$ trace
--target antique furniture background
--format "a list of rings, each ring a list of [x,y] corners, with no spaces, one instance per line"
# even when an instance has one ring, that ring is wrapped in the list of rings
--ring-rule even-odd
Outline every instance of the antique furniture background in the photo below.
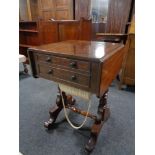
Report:
[[[134,86],[135,84],[135,21],[134,16],[133,16],[131,24],[129,31],[129,33],[126,45],[125,44],[126,53],[125,51],[125,56],[123,61],[122,70],[120,74],[120,87],[121,89],[123,84],[126,85],[130,85]]]
[[[86,19],[89,19],[90,17],[91,2],[91,0],[75,0],[75,20],[78,20],[82,17]]]
[[[19,24],[19,53],[26,56],[27,58],[27,50],[28,48],[34,46],[43,44],[42,43],[42,30],[41,23],[36,21],[20,21]]]
[[[108,7],[107,20],[104,26],[104,31],[102,28],[102,33],[99,28],[99,30],[95,30],[96,32],[96,39],[98,40],[110,42],[123,42],[125,43],[127,37],[126,35],[128,31],[128,27],[129,27],[134,10],[134,0],[109,0]]]
[[[38,46],[31,48],[28,50],[30,62],[32,70],[32,74],[34,78],[40,77],[60,83],[64,84],[68,86],[72,87],[95,94],[99,99],[99,104],[96,115],[90,113],[87,115],[95,121],[91,129],[90,137],[86,146],[86,150],[91,151],[93,150],[96,144],[98,136],[104,123],[108,118],[110,114],[109,108],[107,106],[107,98],[108,88],[111,83],[119,71],[121,67],[124,54],[124,44],[119,44],[100,42],[91,41],[73,40],[66,41],[55,43]],[[49,120],[45,124],[46,129],[52,129],[58,115],[63,108],[62,103],[64,99],[65,107],[71,110],[84,116],[86,116],[86,112],[82,110],[78,109],[74,106],[75,101],[72,96],[68,95],[64,92],[61,93],[60,88],[58,88],[58,93],[56,101],[56,105],[49,110],[50,116]]]
[[[20,19],[23,20],[28,21],[41,19],[45,21],[46,21],[52,18],[56,20],[73,20],[74,18],[74,0],[19,0],[20,14]]]
[[[62,41],[71,39],[78,40],[91,40],[91,20],[86,20],[82,18],[80,19],[82,20],[66,20],[38,21],[23,21],[19,22],[19,53],[25,55],[27,58],[27,51],[28,47],[50,43]]]

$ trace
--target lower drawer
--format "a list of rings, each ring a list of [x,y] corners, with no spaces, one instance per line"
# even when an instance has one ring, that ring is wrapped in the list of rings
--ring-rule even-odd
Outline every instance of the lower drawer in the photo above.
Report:
[[[90,76],[89,75],[85,75],[74,72],[67,70],[59,68],[57,68],[50,66],[46,64],[38,64],[38,68],[39,76],[50,80],[50,79],[54,81],[55,78],[61,82],[65,81],[67,82],[74,83],[87,87],[89,87],[90,80]]]

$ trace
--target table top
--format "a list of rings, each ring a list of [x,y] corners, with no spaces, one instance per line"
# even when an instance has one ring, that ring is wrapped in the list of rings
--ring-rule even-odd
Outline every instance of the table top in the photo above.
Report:
[[[124,47],[124,45],[120,43],[110,43],[104,42],[90,41],[72,40],[67,40],[69,41],[64,41],[60,42],[47,44],[30,48],[29,50],[39,51],[47,53],[57,54],[58,55],[71,57],[75,58],[79,58],[88,60],[99,61],[101,62],[108,58],[112,55],[114,54],[120,49]]]

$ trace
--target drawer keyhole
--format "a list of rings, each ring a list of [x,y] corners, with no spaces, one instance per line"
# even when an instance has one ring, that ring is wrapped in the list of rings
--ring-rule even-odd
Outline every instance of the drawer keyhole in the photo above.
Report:
[[[51,57],[47,57],[46,60],[46,62],[51,62]]]
[[[76,80],[76,76],[74,74],[72,77],[71,75],[71,80],[74,81]]]
[[[71,62],[69,65],[70,67],[75,68],[76,66],[76,62]]]
[[[48,72],[48,74],[52,74],[53,72],[53,70],[51,68]]]

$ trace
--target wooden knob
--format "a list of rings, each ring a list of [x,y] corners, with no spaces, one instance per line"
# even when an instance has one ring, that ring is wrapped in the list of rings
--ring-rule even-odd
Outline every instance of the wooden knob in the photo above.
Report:
[[[53,70],[51,68],[48,72],[48,74],[52,74],[53,72]]]
[[[72,82],[73,81],[76,80],[76,76],[74,75],[72,76],[71,77]]]
[[[50,62],[51,61],[51,57],[47,57],[46,60],[46,62]]]
[[[70,67],[75,68],[76,66],[76,62],[71,62],[69,65]]]

